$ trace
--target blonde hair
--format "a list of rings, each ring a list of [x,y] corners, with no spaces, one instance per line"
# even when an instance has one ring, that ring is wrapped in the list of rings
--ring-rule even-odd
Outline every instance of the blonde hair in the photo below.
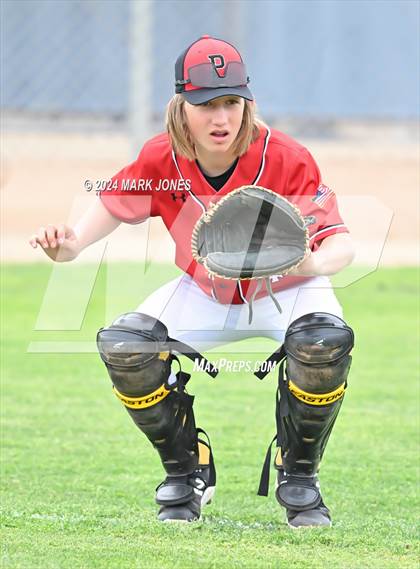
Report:
[[[181,155],[192,161],[197,158],[193,139],[188,126],[184,108],[185,101],[181,94],[176,94],[168,103],[166,114],[166,128],[169,135],[172,146],[176,154]],[[266,127],[265,123],[257,117],[256,104],[245,99],[244,112],[241,126],[236,139],[233,144],[232,149],[237,157],[244,154],[252,143],[258,138],[260,127]]]

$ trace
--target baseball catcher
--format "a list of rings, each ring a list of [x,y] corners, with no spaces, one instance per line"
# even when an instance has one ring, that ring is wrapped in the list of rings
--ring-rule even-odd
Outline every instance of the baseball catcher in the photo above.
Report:
[[[331,515],[321,496],[318,475],[326,446],[344,398],[354,339],[328,278],[350,264],[355,252],[333,190],[323,183],[317,164],[307,149],[282,132],[272,129],[257,117],[254,98],[248,86],[250,80],[238,49],[224,40],[203,36],[186,48],[175,62],[175,94],[167,106],[166,131],[145,142],[136,160],[119,171],[75,226],[50,224],[42,227],[29,239],[35,249],[39,244],[50,258],[59,262],[75,259],[83,249],[114,231],[120,223],[139,224],[152,217],[160,217],[176,245],[176,263],[183,274],[157,289],[136,307],[99,330],[96,344],[111,381],[114,394],[155,449],[164,469],[164,478],[155,491],[159,521],[192,522],[201,518],[202,508],[213,499],[216,482],[214,454],[207,434],[196,425],[193,396],[187,391],[195,382],[181,367],[184,357],[205,362],[208,373],[214,377],[218,371],[201,355],[205,350],[249,338],[264,337],[275,341],[278,348],[268,359],[278,364],[278,382],[274,409],[277,427],[274,439],[277,449],[274,464],[277,474],[275,495],[291,527],[331,526]],[[271,461],[270,444],[260,481],[259,494],[268,495]],[[139,478],[149,465],[139,462]]]

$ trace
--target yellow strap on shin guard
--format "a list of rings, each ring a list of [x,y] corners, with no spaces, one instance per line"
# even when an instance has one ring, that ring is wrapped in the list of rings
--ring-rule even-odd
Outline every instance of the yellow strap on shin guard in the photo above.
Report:
[[[157,389],[152,393],[139,397],[133,397],[125,395],[121,393],[113,385],[113,390],[115,394],[121,401],[125,406],[134,409],[144,409],[154,405],[158,403],[169,395],[170,391],[166,389],[163,384]]]
[[[327,405],[332,403],[343,397],[346,387],[346,382],[343,382],[338,388],[331,392],[322,394],[315,394],[306,392],[299,388],[293,381],[289,380],[288,387],[291,393],[299,400],[307,404],[319,406],[320,405]]]

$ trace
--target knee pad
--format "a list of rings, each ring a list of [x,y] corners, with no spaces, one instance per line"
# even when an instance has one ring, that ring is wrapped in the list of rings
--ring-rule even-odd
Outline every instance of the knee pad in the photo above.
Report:
[[[164,467],[168,474],[173,476],[189,474],[197,466],[198,448],[197,432],[192,407],[194,398],[183,391],[189,375],[181,372],[174,374],[170,367],[175,358],[168,346],[168,331],[164,324],[151,316],[139,313],[127,313],[116,319],[110,327],[99,330],[97,337],[97,343],[100,355],[106,366],[113,385],[114,392],[124,405],[135,423],[147,436],[159,453]]]
[[[170,353],[166,345],[168,334],[165,325],[158,320],[147,315],[136,313],[127,313],[116,319],[110,327],[99,330],[97,337],[97,344],[100,355],[108,370],[117,394],[120,392],[127,396],[126,401],[128,407],[135,408],[136,404],[139,408],[143,405],[150,405],[151,401],[140,401],[140,396],[151,393],[159,387],[163,387],[170,375],[171,366]]]
[[[279,450],[276,459],[276,465],[282,467],[288,474],[297,474],[314,475],[317,471],[329,436],[342,403],[351,362],[350,352],[354,344],[353,330],[341,319],[333,315],[325,313],[312,313],[304,316],[293,322],[287,330],[284,345],[284,351],[286,355],[286,377],[279,378],[279,402],[277,412],[277,421],[281,444],[281,458]]]
[[[328,393],[342,385],[346,381],[351,361],[349,354],[354,344],[354,337],[352,329],[342,320],[338,317],[327,313],[312,313],[301,317],[293,322],[286,332],[284,347],[287,358],[287,375],[289,379],[297,388],[295,394],[300,399],[300,390],[321,394]],[[331,403],[333,399],[326,400],[319,397],[316,401],[306,400],[303,394],[302,399],[306,403],[319,404]]]

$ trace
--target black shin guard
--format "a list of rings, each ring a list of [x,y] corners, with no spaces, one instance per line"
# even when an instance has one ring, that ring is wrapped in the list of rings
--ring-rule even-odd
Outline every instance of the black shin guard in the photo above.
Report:
[[[129,313],[120,317],[108,328],[99,330],[97,341],[100,354],[107,368],[114,387],[114,392],[124,405],[134,422],[147,437],[158,451],[167,474],[174,477],[188,475],[196,468],[198,461],[198,439],[192,406],[194,398],[183,390],[190,376],[182,372],[175,374],[171,372],[171,364],[175,357],[171,353],[167,343],[170,339],[166,328],[159,320],[140,313]]]
[[[192,407],[194,398],[177,387],[177,391],[171,391],[166,398],[155,407],[151,407],[146,410],[133,409],[127,406],[127,410],[134,422],[147,437],[159,453],[163,465],[168,475],[176,476],[191,473],[198,464],[198,444],[196,426]]]
[[[324,313],[312,313],[304,316],[292,323],[287,332],[283,348],[277,355],[277,360],[285,356],[280,366],[276,406],[277,434],[275,438],[279,447],[274,465],[279,471],[276,497],[282,505],[295,510],[303,510],[316,507],[321,500],[316,478],[322,456],[335,421],[343,400],[351,359],[349,355],[354,343],[352,330],[338,317]],[[259,495],[268,495],[268,473],[271,453],[267,453],[259,491]],[[286,364],[286,374],[284,374],[284,364]]]
[[[279,411],[279,429],[281,433],[282,468],[289,474],[313,475],[317,472],[329,436],[342,403],[351,361],[349,354],[354,343],[352,330],[340,319],[332,315],[321,313],[314,313],[302,317],[292,323],[287,332],[284,346],[286,354],[286,381],[282,377],[279,385],[286,409],[282,409],[281,400]]]

